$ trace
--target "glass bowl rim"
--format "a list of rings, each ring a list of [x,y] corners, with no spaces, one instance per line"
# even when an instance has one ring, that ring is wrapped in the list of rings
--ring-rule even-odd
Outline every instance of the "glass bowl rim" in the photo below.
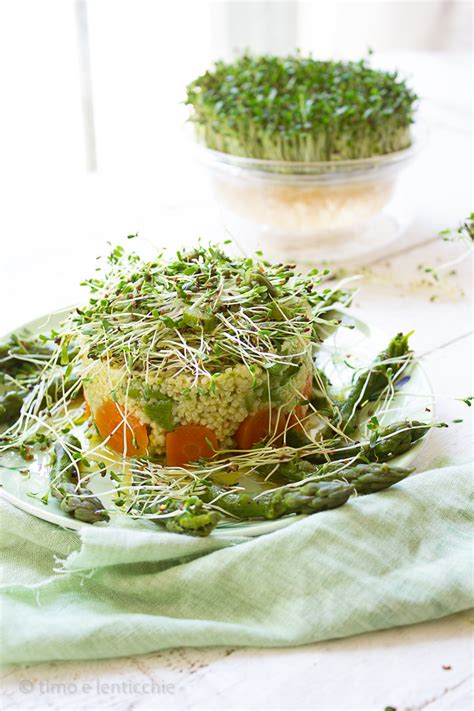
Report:
[[[223,169],[235,170],[244,172],[250,170],[253,175],[307,176],[316,175],[332,175],[340,173],[352,173],[394,166],[409,160],[419,153],[426,144],[428,133],[427,127],[424,121],[418,120],[411,127],[412,142],[406,149],[364,158],[310,162],[261,159],[237,155],[214,150],[201,143],[195,142],[195,147],[201,155],[203,162],[210,166],[219,167]]]

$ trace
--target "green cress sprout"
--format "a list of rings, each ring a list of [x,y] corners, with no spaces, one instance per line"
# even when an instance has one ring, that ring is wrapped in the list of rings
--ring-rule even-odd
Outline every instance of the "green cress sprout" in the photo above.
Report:
[[[396,73],[371,69],[365,59],[356,62],[320,61],[299,55],[282,57],[268,55],[256,56],[245,54],[232,63],[219,62],[187,86],[187,102],[191,109],[190,121],[194,124],[197,140],[211,149],[234,155],[258,159],[311,162],[366,158],[389,153],[407,148],[411,142],[410,132],[417,96]]]
[[[391,465],[392,460],[410,450],[432,428],[447,425],[408,419],[409,404],[404,407],[404,420],[393,422],[394,400],[414,360],[405,335],[397,334],[366,368],[352,368],[352,384],[339,392],[334,390],[317,357],[322,342],[341,327],[351,328],[334,309],[338,303],[350,304],[351,292],[321,287],[326,272],[297,273],[294,264],[270,264],[258,252],[254,258],[229,256],[216,245],[198,246],[169,258],[161,253],[148,262],[117,245],[87,284],[91,293],[88,303],[74,310],[49,334],[14,336],[0,346],[0,463],[28,478],[32,466],[48,469],[49,491],[40,497],[32,491],[27,494],[47,505],[52,496],[62,511],[80,522],[104,524],[110,520],[107,501],[130,517],[154,522],[170,532],[198,536],[209,535],[224,515],[228,520],[275,519],[285,515],[317,513],[343,505],[353,495],[371,494],[394,485],[412,472]],[[151,451],[137,457],[119,459],[96,435],[96,426],[83,405],[82,388],[96,375],[85,361],[102,360],[107,366],[107,379],[118,366],[127,378],[127,397],[142,399],[145,414],[151,412],[166,432],[174,425],[168,398],[148,384],[140,390],[140,378],[164,368],[174,377],[182,371],[192,375],[201,395],[218,392],[217,378],[229,367],[243,363],[254,377],[258,408],[282,409],[272,392],[272,384],[287,382],[305,362],[308,354],[311,397],[304,391],[282,433],[270,433],[253,447],[235,449],[232,441],[212,458],[199,460],[184,467],[171,465]],[[266,398],[255,377],[259,368],[265,370]],[[335,362],[347,364],[347,353],[335,346]],[[223,407],[233,409],[238,399],[234,389]],[[97,498],[94,483],[100,475],[104,480]],[[185,397],[190,388],[187,384],[180,394]],[[16,464],[12,454],[25,460]],[[471,407],[471,396],[462,399]]]

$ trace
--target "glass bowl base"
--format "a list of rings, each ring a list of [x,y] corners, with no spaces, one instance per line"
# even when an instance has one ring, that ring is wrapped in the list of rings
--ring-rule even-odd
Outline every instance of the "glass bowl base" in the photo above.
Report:
[[[406,230],[411,220],[410,211],[405,201],[393,200],[387,208],[367,222],[339,230],[318,230],[301,234],[277,230],[264,226],[258,227],[253,223],[227,210],[223,211],[223,219],[226,231],[243,252],[249,254],[261,249],[269,260],[295,261],[299,264],[351,266],[362,264],[370,257],[372,259],[383,255],[387,248],[394,244]]]

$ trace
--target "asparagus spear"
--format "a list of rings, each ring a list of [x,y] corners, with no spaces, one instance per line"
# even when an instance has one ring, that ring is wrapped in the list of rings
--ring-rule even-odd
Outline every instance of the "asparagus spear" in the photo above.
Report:
[[[101,521],[108,521],[110,518],[99,498],[95,496],[88,488],[79,485],[75,461],[68,449],[78,453],[81,449],[81,445],[78,439],[72,435],[65,437],[66,447],[60,442],[56,443],[53,463],[50,470],[50,477],[51,491],[54,497],[60,501],[60,506],[63,511],[76,519],[84,522],[93,523]]]
[[[402,369],[410,359],[412,355],[408,345],[408,335],[399,332],[390,342],[386,349],[377,356],[369,369],[361,373],[354,381],[345,401],[340,409],[341,427],[345,432],[350,433],[354,431],[357,425],[357,412],[366,402],[377,398],[388,384],[394,381]]]
[[[78,487],[68,483],[61,483],[56,485],[53,491],[53,495],[60,500],[60,509],[74,518],[83,522],[94,523],[101,521],[109,521],[110,517],[106,512],[102,503],[98,497],[94,496],[90,490],[84,487]]]
[[[60,346],[52,342],[44,342],[38,338],[21,338],[15,335],[6,343],[0,344],[0,379],[3,384],[8,384],[10,391],[19,389],[24,392],[23,397],[25,397],[36,388],[41,387],[41,378],[40,373],[53,354]],[[51,379],[46,388],[41,406],[57,401],[62,395],[63,391],[67,391],[75,384],[79,384],[78,375],[70,374],[65,378],[63,372],[59,372]],[[71,342],[66,345],[67,361],[70,363],[78,353],[77,343]],[[71,397],[75,396],[77,391],[71,393]],[[30,382],[36,377],[36,383]]]
[[[354,490],[352,486],[342,481],[329,481],[327,482],[310,482],[298,488],[284,488],[266,492],[258,496],[241,491],[230,491],[226,493],[226,489],[213,484],[209,486],[207,490],[201,497],[207,503],[212,502],[231,515],[241,519],[251,519],[255,518],[276,519],[289,514],[300,513],[310,514],[338,507],[345,503]]]
[[[22,373],[30,373],[36,371],[48,361],[52,354],[56,346],[52,343],[45,343],[36,338],[21,338],[15,335],[6,343],[0,344],[0,372],[7,373],[12,376]]]
[[[6,391],[6,395],[0,396],[0,425],[11,425],[18,419],[24,400],[24,394],[16,390]]]
[[[189,535],[203,537],[209,535],[216,526],[221,516],[217,512],[204,508],[203,503],[198,497],[190,497],[181,507],[183,512],[171,518],[165,519],[156,519],[156,523],[161,523],[168,531],[176,533],[184,533]]]
[[[11,389],[7,389],[5,393],[0,397],[0,425],[4,424],[9,425],[14,424],[19,417],[24,403],[27,397],[33,392],[34,388],[29,388],[14,380],[9,383]],[[40,411],[46,406],[50,406],[62,397],[63,393],[68,394],[68,401],[79,395],[81,381],[78,375],[71,373],[66,380],[60,372],[50,382],[45,390],[39,406]],[[35,387],[38,388],[42,385],[40,381]],[[16,388],[21,387],[21,391]]]
[[[283,463],[276,469],[275,474],[294,482],[314,476],[315,478],[324,477],[323,481],[343,480],[351,484],[356,492],[361,495],[373,493],[387,488],[406,478],[414,470],[409,468],[392,467],[385,463],[356,464],[343,469],[338,461],[316,467],[307,461],[296,459],[289,462]]]
[[[336,473],[334,471],[329,477],[329,481],[333,477],[342,478],[352,485],[357,493],[361,495],[371,494],[390,487],[407,477],[413,470],[413,468],[392,467],[385,463],[379,464],[373,463],[371,464],[358,464],[352,467]]]
[[[79,440],[76,436],[70,434],[65,436],[63,442],[57,441],[55,445],[52,464],[50,471],[50,480],[53,486],[56,482],[65,483],[69,483],[78,484],[78,477],[76,461],[73,456],[73,453],[81,451],[81,444]]]
[[[50,381],[45,391],[45,394],[41,402],[41,407],[47,405],[51,405],[62,397],[63,393],[68,394],[68,400],[71,400],[79,395],[82,384],[81,378],[76,374],[71,372],[66,379],[63,373],[57,373]]]
[[[370,462],[384,462],[399,456],[407,451],[421,438],[426,434],[431,426],[418,421],[403,421],[394,423],[382,428],[378,431],[376,440],[371,442],[360,442],[350,443],[344,437],[339,437],[320,441],[321,451],[305,454],[304,450],[300,455],[313,464],[323,464],[328,461],[355,458],[364,459]],[[287,442],[290,447],[301,448],[316,444],[307,438],[303,433],[293,430],[287,432]]]

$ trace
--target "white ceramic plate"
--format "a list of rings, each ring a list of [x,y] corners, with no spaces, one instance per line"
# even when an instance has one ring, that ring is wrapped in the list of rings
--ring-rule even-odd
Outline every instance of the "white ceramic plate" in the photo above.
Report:
[[[346,365],[347,361],[355,367],[368,364],[389,341],[389,337],[354,317],[346,309],[339,309],[344,324],[351,328],[342,327],[324,342],[317,360],[337,388],[348,385],[353,371]],[[77,530],[90,524],[79,522],[62,512],[57,501],[51,496],[45,505],[39,500],[48,490],[48,466],[35,463],[29,466],[29,476],[22,475],[8,467],[15,464],[14,455],[6,454],[0,462],[1,496],[18,508],[34,516],[62,527]],[[419,363],[415,362],[408,376],[400,380],[399,387],[388,412],[378,419],[385,425],[402,419],[416,419],[431,422],[434,415],[432,391],[428,379]],[[89,482],[88,487],[99,495],[104,504],[112,512],[109,524],[95,524],[101,526],[156,530],[156,525],[149,521],[131,518],[114,507],[110,492],[114,483],[107,477],[97,477]],[[235,522],[231,521],[220,523],[213,534],[219,536],[258,536],[287,526],[303,516],[289,516],[274,521]],[[20,334],[26,330],[33,334],[44,333],[59,325],[71,309],[65,309],[53,314],[45,315],[13,331]],[[392,462],[400,466],[408,466],[414,461],[420,448],[427,439],[426,436],[408,452]],[[12,334],[6,334],[4,341]],[[26,466],[22,459],[22,467]]]

